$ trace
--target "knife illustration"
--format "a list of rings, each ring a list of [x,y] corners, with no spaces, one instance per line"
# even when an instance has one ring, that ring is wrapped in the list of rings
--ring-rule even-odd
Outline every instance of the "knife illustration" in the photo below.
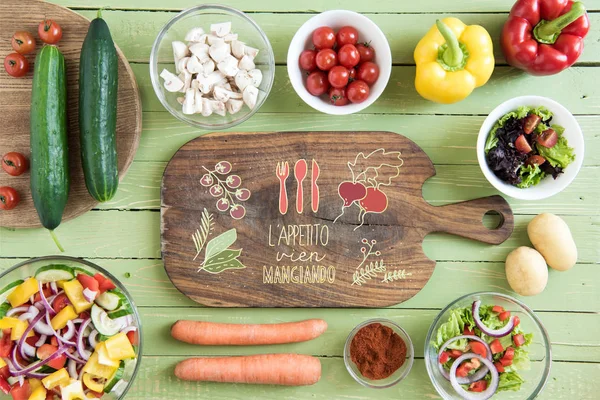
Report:
[[[320,169],[318,164],[313,158],[312,162],[312,166],[311,170],[312,174],[311,178],[311,206],[313,213],[317,212],[319,208],[319,203],[320,195],[319,188],[317,184],[317,180],[320,174]]]

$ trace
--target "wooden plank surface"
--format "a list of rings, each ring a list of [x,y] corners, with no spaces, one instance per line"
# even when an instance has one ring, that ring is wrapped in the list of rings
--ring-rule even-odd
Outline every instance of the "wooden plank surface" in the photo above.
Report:
[[[342,363],[340,343],[355,324],[369,317],[390,316],[408,328],[421,358],[424,336],[438,310],[460,295],[479,290],[492,290],[513,295],[505,280],[503,260],[515,246],[529,244],[524,227],[534,214],[547,211],[563,215],[572,230],[581,254],[580,264],[566,273],[551,271],[548,286],[540,296],[520,298],[537,311],[549,331],[556,352],[550,379],[541,399],[596,399],[600,390],[600,339],[600,290],[600,251],[597,245],[600,238],[600,127],[600,73],[599,30],[592,28],[579,66],[554,77],[531,78],[501,64],[489,84],[458,105],[440,106],[420,100],[413,88],[412,48],[437,16],[448,14],[458,15],[469,23],[481,22],[489,29],[495,42],[512,0],[428,0],[420,2],[385,0],[370,3],[357,0],[287,2],[276,0],[226,0],[222,3],[249,11],[270,36],[278,62],[274,90],[260,112],[235,130],[244,131],[293,130],[386,130],[404,134],[423,148],[436,166],[437,175],[426,182],[423,191],[424,198],[436,205],[495,194],[479,170],[474,152],[475,137],[486,114],[499,103],[516,95],[537,94],[553,97],[575,113],[586,137],[585,165],[574,183],[563,193],[538,203],[508,199],[516,215],[516,232],[503,246],[490,246],[437,234],[426,237],[423,250],[438,263],[430,282],[414,298],[391,309],[345,311],[333,309],[309,310],[218,310],[202,308],[177,291],[164,272],[159,250],[159,189],[163,168],[177,149],[187,141],[206,132],[187,127],[163,111],[152,91],[147,64],[153,39],[163,23],[181,9],[197,4],[190,0],[108,0],[102,3],[113,8],[104,12],[116,42],[130,59],[142,95],[144,132],[136,159],[113,201],[73,221],[67,222],[57,230],[70,255],[88,258],[106,267],[125,283],[139,305],[144,324],[145,352],[140,373],[126,399],[314,399],[439,398],[428,379],[423,360],[419,357],[406,381],[394,388],[380,391],[366,389],[353,382]],[[337,117],[320,114],[304,105],[290,86],[284,66],[287,44],[298,26],[316,12],[336,8],[346,8],[368,13],[385,31],[390,40],[395,65],[388,88],[378,102],[358,116]],[[186,355],[238,354],[263,351],[293,351],[322,356],[323,378],[316,386],[300,388],[181,383],[172,375],[173,366]],[[257,349],[196,348],[173,342],[167,333],[171,322],[184,317],[233,322],[271,322],[321,316],[330,322],[331,331],[313,343]],[[57,253],[48,235],[42,230],[0,230],[0,270],[29,257]],[[91,17],[99,4],[94,0],[55,0]],[[593,26],[600,24],[600,0],[585,0]]]

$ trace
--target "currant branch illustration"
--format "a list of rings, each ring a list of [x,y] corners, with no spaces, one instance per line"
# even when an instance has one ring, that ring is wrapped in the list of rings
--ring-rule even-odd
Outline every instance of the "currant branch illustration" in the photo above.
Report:
[[[192,237],[196,250],[196,254],[193,260],[196,260],[200,254],[205,244],[208,237],[213,230],[214,226],[213,214],[209,214],[208,210],[205,208],[203,209],[201,219],[200,228],[196,230]]]
[[[361,249],[361,253],[363,254],[363,258],[353,275],[353,281],[352,285],[360,286],[370,280],[376,277],[378,273],[385,272],[386,268],[383,260],[367,262],[371,256],[380,257],[382,252],[378,251],[372,251],[377,241],[375,240],[368,241],[368,239],[364,238],[360,242],[365,245]]]

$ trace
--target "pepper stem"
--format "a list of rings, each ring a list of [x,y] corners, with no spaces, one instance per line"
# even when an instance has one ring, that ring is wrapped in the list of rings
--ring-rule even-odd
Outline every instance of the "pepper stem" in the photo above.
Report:
[[[445,24],[440,20],[436,20],[436,24],[439,31],[445,39],[447,46],[442,55],[443,61],[450,67],[455,67],[461,64],[463,61],[464,54],[460,47],[459,42],[456,36],[452,30]]]
[[[551,21],[542,20],[536,25],[533,31],[535,37],[538,42],[546,44],[554,44],[564,28],[572,23],[585,14],[586,10],[584,4],[578,1],[573,3],[571,10]]]

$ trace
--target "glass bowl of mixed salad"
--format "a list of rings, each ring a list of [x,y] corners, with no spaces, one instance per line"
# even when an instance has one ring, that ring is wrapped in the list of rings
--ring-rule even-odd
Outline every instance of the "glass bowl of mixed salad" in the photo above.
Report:
[[[508,100],[494,109],[485,120],[480,130],[477,145],[477,155],[480,166],[486,178],[496,189],[514,198],[529,200],[540,200],[558,193],[567,187],[577,175],[583,162],[584,152],[584,141],[581,129],[573,115],[563,106],[548,98],[537,96],[523,96]]]
[[[547,332],[538,318],[526,305],[507,295],[489,292],[481,292],[464,296],[456,300],[443,309],[431,325],[425,343],[425,363],[430,378],[435,388],[444,399],[484,400],[489,398],[498,399],[533,399],[542,391],[548,379],[551,365],[551,345]]]
[[[108,271],[88,261],[62,256],[51,256],[32,259],[18,264],[0,274],[0,398],[19,400],[89,399],[93,398],[120,399],[124,397],[137,372],[141,353],[141,327],[139,315],[131,297],[123,285]]]

